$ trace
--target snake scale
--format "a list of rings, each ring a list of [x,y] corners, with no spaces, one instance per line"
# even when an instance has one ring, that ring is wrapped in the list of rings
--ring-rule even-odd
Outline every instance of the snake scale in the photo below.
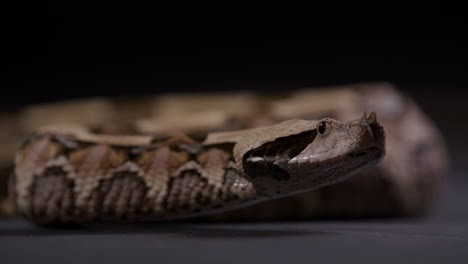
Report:
[[[33,107],[16,113],[15,124],[6,127],[18,129],[20,138],[30,135],[17,152],[14,171],[10,180],[10,202],[6,208],[13,208],[19,214],[39,223],[57,223],[103,221],[138,221],[174,219],[201,215],[210,220],[258,220],[307,219],[321,217],[369,217],[419,214],[429,209],[444,183],[448,166],[445,144],[438,130],[411,99],[401,94],[389,83],[373,83],[322,89],[314,89],[279,95],[235,94],[208,96],[162,96],[155,99],[144,98],[129,100],[103,99]],[[9,135],[9,142],[16,141]],[[12,157],[11,152],[2,155]]]

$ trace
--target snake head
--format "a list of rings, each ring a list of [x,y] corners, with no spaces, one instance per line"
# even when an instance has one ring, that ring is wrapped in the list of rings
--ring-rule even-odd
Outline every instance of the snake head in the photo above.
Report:
[[[377,120],[376,113],[371,113],[368,117],[365,113],[361,119],[349,122],[342,122],[329,118],[325,118],[321,120],[289,120],[270,127],[261,128],[244,135],[243,139],[234,147],[234,155],[237,161],[241,163],[246,176],[254,185],[259,195],[268,196],[286,196],[340,182],[348,176],[361,170],[374,165],[382,159],[385,153],[385,133],[383,127]]]

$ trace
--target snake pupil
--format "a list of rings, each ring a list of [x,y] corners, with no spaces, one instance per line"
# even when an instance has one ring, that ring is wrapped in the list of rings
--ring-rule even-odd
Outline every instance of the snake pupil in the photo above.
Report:
[[[318,127],[318,131],[320,134],[324,134],[326,129],[326,123],[327,122],[323,121],[319,123]]]

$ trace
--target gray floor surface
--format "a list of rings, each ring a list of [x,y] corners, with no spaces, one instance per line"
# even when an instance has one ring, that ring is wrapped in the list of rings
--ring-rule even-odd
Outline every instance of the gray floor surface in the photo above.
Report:
[[[338,262],[409,263],[467,263],[468,259],[468,212],[466,204],[468,195],[465,191],[468,184],[459,178],[452,182],[440,203],[431,214],[421,218],[410,219],[347,221],[288,222],[211,224],[203,223],[127,225],[119,226],[93,226],[82,229],[70,229],[52,230],[37,227],[20,219],[0,220],[0,263],[166,263],[170,262],[183,263],[237,263],[254,262],[259,263],[334,263]]]

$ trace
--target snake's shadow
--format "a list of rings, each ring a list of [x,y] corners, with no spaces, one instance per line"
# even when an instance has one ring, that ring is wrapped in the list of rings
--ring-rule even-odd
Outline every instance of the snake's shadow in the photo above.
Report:
[[[232,224],[216,223],[159,223],[99,225],[75,226],[49,227],[42,227],[19,220],[9,220],[7,225],[0,225],[0,237],[43,236],[61,236],[114,234],[115,235],[151,235],[168,237],[193,238],[257,238],[280,237],[323,235],[330,233],[320,230],[315,231],[299,229],[285,229],[278,225],[264,225],[260,223],[251,224],[245,223]]]

